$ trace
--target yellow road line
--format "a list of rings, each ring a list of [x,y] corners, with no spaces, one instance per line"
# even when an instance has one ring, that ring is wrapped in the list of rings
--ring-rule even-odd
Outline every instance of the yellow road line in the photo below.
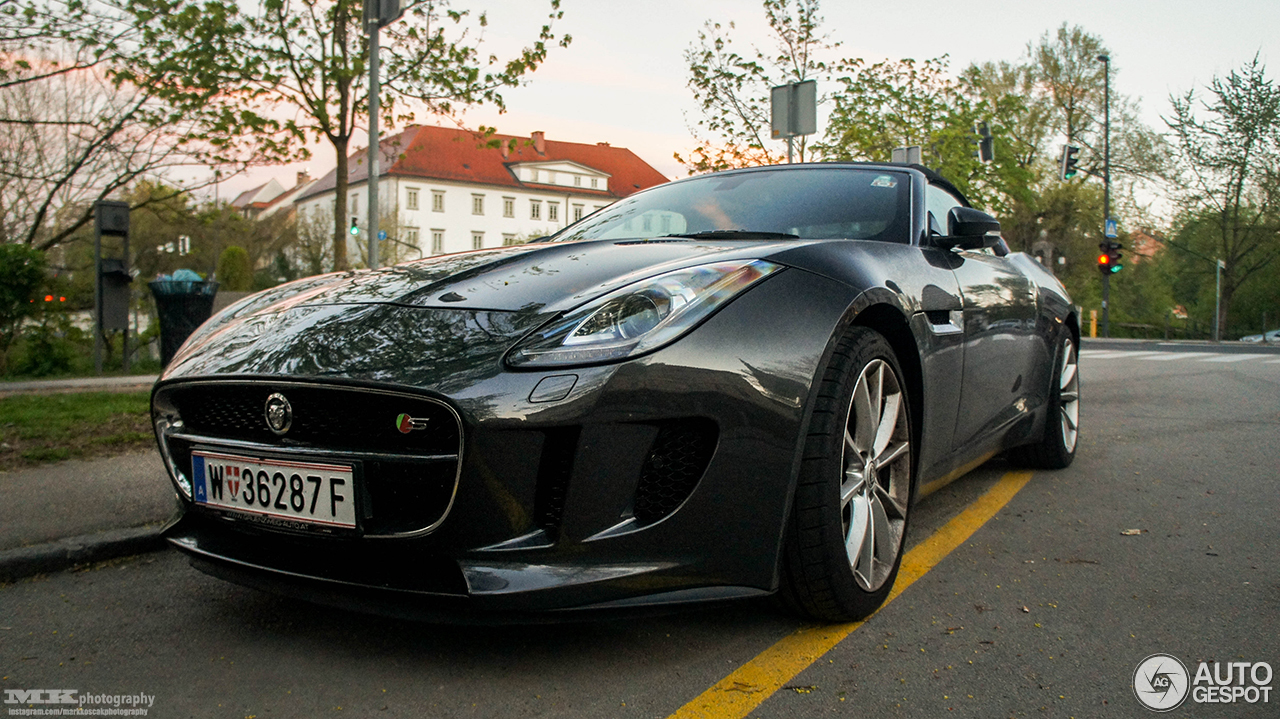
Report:
[[[854,623],[804,627],[773,645],[675,712],[669,719],[741,719],[866,622],[869,618]],[[991,489],[935,533],[908,552],[904,557],[894,586],[883,605],[888,604],[958,547],[1009,502],[1031,477],[1031,472],[1011,472],[1003,476]]]

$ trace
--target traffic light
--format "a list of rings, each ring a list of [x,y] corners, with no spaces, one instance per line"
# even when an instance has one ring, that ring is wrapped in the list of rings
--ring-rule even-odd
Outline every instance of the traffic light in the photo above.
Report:
[[[1081,151],[1079,147],[1069,145],[1065,145],[1060,156],[1060,179],[1064,181],[1073,177],[1078,173],[1078,158],[1075,156]]]
[[[1119,272],[1123,267],[1121,263],[1122,257],[1121,249],[1123,249],[1122,244],[1112,241],[1107,241],[1099,244],[1100,253],[1097,259],[1098,268],[1101,272],[1111,274]]]
[[[349,232],[352,236],[357,236],[360,234],[360,230],[357,219],[354,215],[351,220],[351,224]]]
[[[975,126],[975,141],[978,146],[975,156],[983,163],[991,162],[994,158],[994,140],[988,124],[989,123],[983,122]]]

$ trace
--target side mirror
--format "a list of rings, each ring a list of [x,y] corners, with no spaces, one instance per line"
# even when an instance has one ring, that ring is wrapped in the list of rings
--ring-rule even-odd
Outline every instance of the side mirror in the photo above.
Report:
[[[995,218],[984,212],[969,207],[952,207],[948,214],[947,221],[948,236],[935,239],[939,245],[949,249],[955,247],[970,250],[997,246],[1001,241],[999,234],[1000,224]]]

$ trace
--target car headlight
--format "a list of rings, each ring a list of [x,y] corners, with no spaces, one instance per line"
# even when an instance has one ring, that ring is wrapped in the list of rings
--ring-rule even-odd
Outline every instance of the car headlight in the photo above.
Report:
[[[623,359],[654,350],[679,338],[735,296],[782,267],[762,260],[741,260],[712,263],[674,271],[640,281],[591,301],[550,323],[517,346],[507,358],[512,367],[538,367],[589,364]]]

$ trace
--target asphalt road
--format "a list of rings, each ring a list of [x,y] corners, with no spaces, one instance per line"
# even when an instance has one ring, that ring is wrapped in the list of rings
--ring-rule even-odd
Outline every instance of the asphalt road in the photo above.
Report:
[[[1181,660],[1194,675],[1200,661],[1265,662],[1280,672],[1280,472],[1280,354],[1236,359],[1220,350],[1093,343],[1082,360],[1083,424],[1081,454],[1067,471],[1036,473],[998,513],[875,616],[771,692],[746,682],[737,693],[751,695],[754,717],[874,716],[907,717],[1154,717],[1134,698],[1134,671],[1145,657],[1163,651]],[[145,694],[155,697],[148,717],[513,717],[667,717],[745,665],[771,669],[759,656],[803,626],[763,601],[662,617],[576,625],[521,627],[439,627],[345,613],[243,589],[199,574],[166,552],[0,587],[0,689],[73,688],[84,694]],[[925,541],[1012,470],[997,459],[924,501],[913,518],[910,542]],[[1268,703],[1200,704],[1191,699],[1166,717],[1280,717],[1280,691]],[[704,716],[726,716],[713,699]]]

